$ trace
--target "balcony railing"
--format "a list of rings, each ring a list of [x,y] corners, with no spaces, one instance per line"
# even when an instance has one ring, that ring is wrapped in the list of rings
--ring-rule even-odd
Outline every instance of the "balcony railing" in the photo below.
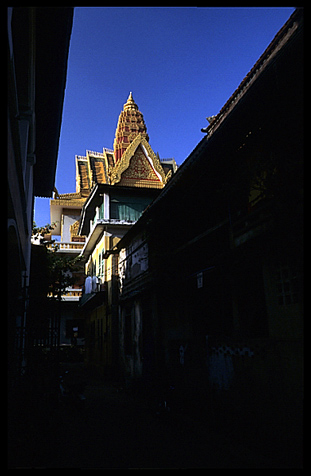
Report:
[[[62,296],[62,300],[65,301],[77,301],[81,298],[82,294],[82,288],[79,289],[75,288],[67,288],[65,293]]]
[[[48,245],[49,250],[50,249],[55,249],[57,246],[57,251],[60,252],[68,252],[73,253],[77,252],[82,249],[85,243],[83,242],[55,242]]]
[[[82,288],[76,288],[68,287],[62,295],[62,301],[78,301],[82,295]],[[50,293],[49,292],[48,297],[52,297],[52,294]]]
[[[80,297],[82,294],[82,288],[67,288],[65,294],[64,292],[63,296],[71,296]]]
[[[114,225],[124,225],[131,226],[135,224],[137,220],[132,220],[112,219],[107,219],[101,218],[95,215],[94,219],[92,221],[91,219],[90,228],[90,235],[97,224]]]

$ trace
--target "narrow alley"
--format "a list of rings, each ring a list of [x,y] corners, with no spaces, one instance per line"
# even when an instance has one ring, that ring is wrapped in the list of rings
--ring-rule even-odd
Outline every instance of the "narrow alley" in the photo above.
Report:
[[[277,452],[277,438],[272,446],[268,442],[262,447],[262,439],[258,437],[254,446],[254,431],[249,438],[241,437],[242,433],[234,426],[221,422],[217,425],[208,422],[206,415],[201,419],[191,417],[185,413],[172,412],[169,416],[157,415],[156,398],[145,398],[142,393],[130,392],[118,386],[88,376],[88,381],[84,393],[86,397],[85,408],[79,408],[69,405],[59,405],[48,415],[32,421],[32,427],[24,432],[24,438],[14,444],[11,451],[9,468],[64,468],[87,469],[200,468],[271,468],[292,466],[286,459],[286,452],[281,446]]]
[[[37,428],[33,428],[11,455],[11,467],[26,468],[68,468],[83,469],[175,468],[198,467],[218,467],[222,459],[221,455],[211,448],[207,432],[203,432],[200,425],[174,418],[162,418],[156,415],[156,406],[151,402],[109,383],[103,383],[99,381],[92,381],[85,389],[85,408],[77,408],[69,406],[60,406],[49,416],[45,415],[42,425],[37,423]],[[207,448],[200,445],[203,441]]]
[[[7,392],[8,469],[82,469],[303,468],[304,381],[304,271],[303,214],[304,182],[303,117],[304,7],[235,9],[162,8],[10,7],[6,8],[8,93],[7,128],[7,288]]]

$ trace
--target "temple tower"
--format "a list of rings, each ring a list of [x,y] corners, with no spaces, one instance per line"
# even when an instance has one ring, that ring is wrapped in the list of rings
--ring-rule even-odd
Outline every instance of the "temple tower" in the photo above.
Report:
[[[126,103],[124,105],[119,117],[114,142],[114,153],[115,163],[117,164],[128,147],[138,134],[140,133],[142,137],[149,141],[149,137],[147,133],[147,128],[144,121],[143,115],[138,109],[138,107],[134,100],[131,91]]]
[[[69,243],[77,239],[75,232],[77,223],[83,206],[95,185],[100,184],[130,187],[162,189],[170,178],[176,172],[177,166],[174,159],[165,159],[160,162],[158,154],[154,153],[149,144],[149,138],[143,116],[133,98],[131,91],[119,117],[115,135],[113,150],[104,147],[102,152],[86,150],[86,156],[76,155],[76,192],[61,194],[55,193],[50,203],[51,217],[51,222],[58,222],[52,233],[56,235],[61,235],[61,241]]]

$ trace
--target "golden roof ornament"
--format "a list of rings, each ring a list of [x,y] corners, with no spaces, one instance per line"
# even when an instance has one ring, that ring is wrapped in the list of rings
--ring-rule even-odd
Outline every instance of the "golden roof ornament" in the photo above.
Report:
[[[126,104],[124,104],[124,111],[129,109],[138,110],[138,107],[133,98],[132,93],[131,91],[127,100]]]

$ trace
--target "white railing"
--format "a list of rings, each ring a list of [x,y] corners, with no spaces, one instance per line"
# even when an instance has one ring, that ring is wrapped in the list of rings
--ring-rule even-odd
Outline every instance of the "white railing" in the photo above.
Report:
[[[91,235],[96,225],[96,224],[115,225],[124,225],[131,226],[135,224],[137,220],[132,220],[134,221],[129,220],[113,219],[109,219],[99,218],[95,216],[93,220],[91,220],[90,227],[90,231],[89,236]]]
[[[81,297],[82,295],[82,288],[67,288],[64,294],[62,294],[62,297]]]
[[[57,251],[71,251],[75,252],[75,251],[83,249],[83,247],[85,243],[83,242],[55,242],[50,244],[49,243],[48,248],[51,249],[58,248]]]
[[[66,298],[74,298],[79,299],[82,295],[82,288],[76,288],[68,287],[62,295],[62,300],[66,300]],[[52,293],[48,293],[48,297],[52,297]]]

